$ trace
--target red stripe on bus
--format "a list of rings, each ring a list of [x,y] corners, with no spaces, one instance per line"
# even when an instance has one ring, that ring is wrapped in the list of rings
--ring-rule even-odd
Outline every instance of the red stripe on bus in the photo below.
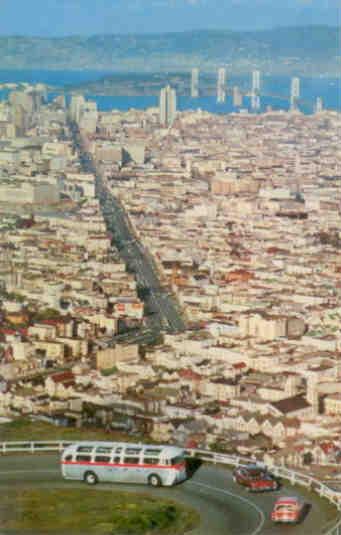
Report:
[[[125,463],[121,464],[111,463],[100,462],[76,461],[62,461],[61,464],[66,465],[75,465],[98,466],[120,467],[127,468],[125,467],[137,468],[135,467],[144,468],[148,468],[171,469],[180,470],[185,467],[185,463],[174,465],[164,465],[142,464],[127,464]]]

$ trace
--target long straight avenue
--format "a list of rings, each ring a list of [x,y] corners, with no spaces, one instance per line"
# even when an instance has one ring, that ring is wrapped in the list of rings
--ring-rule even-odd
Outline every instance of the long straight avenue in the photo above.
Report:
[[[135,274],[137,284],[142,293],[142,298],[148,313],[146,321],[146,329],[133,333],[123,340],[144,343],[151,343],[158,338],[160,331],[173,333],[185,331],[185,322],[182,316],[180,308],[167,288],[161,284],[154,261],[137,237],[121,204],[108,189],[90,157],[83,149],[77,129],[73,128],[74,145],[79,155],[81,165],[84,172],[90,172],[96,175],[97,194],[101,204],[104,218],[108,229],[113,236],[114,241],[128,269]]]

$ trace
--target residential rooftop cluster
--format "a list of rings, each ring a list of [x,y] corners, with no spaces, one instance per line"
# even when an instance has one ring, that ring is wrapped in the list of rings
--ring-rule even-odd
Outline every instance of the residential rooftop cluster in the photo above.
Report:
[[[156,109],[144,113],[133,111],[125,114],[109,113],[100,115],[96,134],[86,136],[86,143],[108,188],[122,203],[129,215],[137,236],[153,255],[163,282],[177,296],[187,320],[187,333],[164,336],[164,344],[147,353],[145,358],[154,367],[160,367],[176,378],[177,403],[181,407],[173,414],[186,420],[191,415],[196,423],[182,425],[192,427],[187,434],[188,443],[204,447],[213,444],[229,449],[233,443],[239,453],[268,451],[273,447],[272,457],[299,465],[317,443],[332,443],[333,460],[340,457],[341,338],[340,333],[341,305],[340,193],[341,189],[339,131],[341,125],[339,113],[323,112],[308,117],[300,113],[269,112],[261,115],[247,114],[214,115],[204,112],[181,112],[170,130],[160,127]],[[135,144],[145,147],[144,165],[134,156],[124,162],[117,148]],[[178,440],[177,423],[167,421],[164,432],[155,435],[161,440]],[[209,403],[215,403],[216,412],[210,419],[204,415]],[[172,380],[164,388],[175,387]]]
[[[171,129],[159,124],[159,109],[102,112],[79,96],[73,98],[68,112],[62,97],[47,105],[40,101],[22,114],[26,120],[20,128],[15,122],[14,108],[23,109],[21,96],[0,107],[0,191],[8,191],[16,181],[40,187],[48,183],[54,192],[16,204],[11,196],[1,197],[0,260],[1,309],[0,346],[0,411],[7,415],[19,413],[66,417],[80,425],[94,420],[160,441],[249,455],[271,462],[336,466],[341,460],[341,234],[340,113],[324,111],[309,117],[298,112],[216,115],[198,111],[178,113]],[[96,174],[102,188],[122,205],[135,238],[153,258],[163,287],[178,301],[187,325],[185,332],[164,331],[157,345],[140,347],[131,337],[128,343],[119,343],[119,335],[132,328],[143,330],[146,318],[133,273],[128,273],[108,230],[96,192]],[[84,151],[91,156],[95,172],[85,172],[82,166]],[[75,123],[79,128],[82,150],[73,144]]]
[[[68,390],[74,384],[72,371],[75,364],[81,378],[85,369],[96,373],[97,361],[105,362],[107,352],[119,361],[138,354],[138,345],[117,343],[118,339],[133,329],[142,328],[144,320],[144,303],[138,298],[135,277],[127,272],[105,224],[99,202],[95,195],[95,175],[82,172],[67,123],[67,112],[63,102],[58,99],[48,106],[40,101],[35,108],[23,113],[28,126],[23,131],[16,126],[14,119],[15,106],[9,103],[2,105],[1,112],[7,116],[2,124],[12,125],[15,135],[9,136],[3,132],[0,142],[0,211],[1,215],[0,236],[0,371],[2,390],[0,405],[2,413],[51,416],[62,413],[62,405],[55,400],[53,385],[59,385],[59,391]],[[42,183],[50,184],[56,194],[35,198],[20,194],[19,182],[24,188],[31,183],[39,188]],[[102,390],[91,394],[82,384],[81,395],[102,399]],[[55,114],[55,120],[45,119]],[[98,372],[99,379],[105,376]]]

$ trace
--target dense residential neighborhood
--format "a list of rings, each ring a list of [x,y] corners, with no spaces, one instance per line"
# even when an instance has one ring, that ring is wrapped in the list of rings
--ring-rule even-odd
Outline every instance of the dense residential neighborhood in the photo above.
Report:
[[[0,415],[12,418],[25,415],[74,426],[102,426],[110,433],[117,429],[155,441],[236,453],[291,466],[334,467],[341,464],[341,183],[340,114],[328,110],[306,116],[297,111],[215,115],[201,111],[179,112],[171,129],[160,125],[158,109],[99,112],[95,103],[74,94],[68,107],[62,96],[47,104],[42,85],[12,93],[0,108]],[[153,312],[144,297],[155,290],[139,279],[138,268],[127,264],[121,254],[122,243],[107,225],[117,208],[108,209],[111,197],[122,207],[132,238],[153,261],[162,288],[172,298],[185,324],[184,330],[161,324],[161,336],[149,344],[138,340],[153,324]]]

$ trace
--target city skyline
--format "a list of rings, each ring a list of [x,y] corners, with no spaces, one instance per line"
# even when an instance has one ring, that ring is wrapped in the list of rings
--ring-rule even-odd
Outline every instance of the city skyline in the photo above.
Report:
[[[340,0],[290,0],[284,5],[267,0],[9,0],[0,0],[0,409],[1,437],[0,482],[6,495],[1,508],[1,527],[6,533],[184,535],[274,535],[290,524],[291,535],[341,535],[341,96],[339,28]]]

